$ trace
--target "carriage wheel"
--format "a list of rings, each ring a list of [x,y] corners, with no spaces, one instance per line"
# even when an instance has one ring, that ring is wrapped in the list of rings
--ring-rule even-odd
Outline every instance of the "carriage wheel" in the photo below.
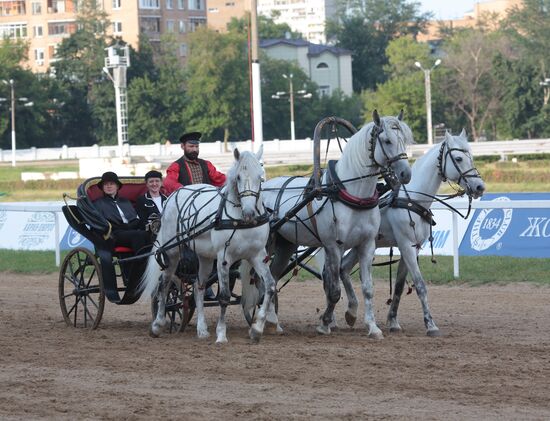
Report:
[[[165,311],[167,322],[166,328],[169,333],[183,332],[194,314],[195,304],[193,295],[192,286],[178,279],[171,281],[168,290],[166,304],[166,311]],[[158,301],[155,296],[152,300],[151,307],[153,318],[156,318],[158,307]]]
[[[105,299],[102,277],[98,260],[92,252],[84,248],[75,248],[65,257],[60,270],[58,289],[60,305],[64,320],[68,326],[91,329],[96,329],[100,322],[103,314]]]

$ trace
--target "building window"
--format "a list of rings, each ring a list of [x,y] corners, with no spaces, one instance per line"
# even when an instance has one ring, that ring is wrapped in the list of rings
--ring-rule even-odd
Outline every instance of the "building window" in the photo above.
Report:
[[[34,50],[34,57],[36,64],[41,66],[42,65],[44,64],[45,54],[45,50],[42,48],[38,48]]]
[[[36,37],[42,37],[43,35],[43,28],[40,24],[39,26],[34,26],[33,29],[33,36]]]
[[[139,7],[142,9],[160,9],[160,0],[139,0]]]
[[[178,9],[183,10],[185,9],[184,4],[184,0],[177,0],[178,8]]]
[[[219,11],[219,9],[217,8],[209,8],[208,11],[208,13],[218,13]]]
[[[160,33],[160,21],[161,21],[159,17],[142,17],[140,20],[140,28],[141,32],[152,33],[156,33],[154,34]]]
[[[319,86],[319,92],[320,96],[328,96],[330,93],[330,86],[326,85],[321,85],[323,86]]]
[[[113,24],[113,33],[118,34],[122,33],[122,22],[118,21],[114,21]]]
[[[166,9],[173,9],[173,0],[166,0]]]
[[[40,2],[34,2],[31,4],[32,14],[34,15],[38,15],[42,14],[42,3]]]
[[[13,24],[6,24],[0,25],[0,38],[8,38],[12,39],[21,38],[27,38],[27,23],[15,23]]]
[[[25,4],[25,0],[14,0],[10,1],[0,1],[0,16],[10,16],[25,15],[26,13]]]
[[[319,63],[316,67],[318,69],[327,69],[330,67],[324,62]]]
[[[205,10],[205,4],[204,0],[189,0],[189,9],[192,10]]]
[[[121,7],[121,0],[112,0],[112,8],[115,9],[120,9]]]
[[[202,18],[190,18],[190,31],[192,32],[196,31],[199,27],[205,25],[206,23],[206,19]]]
[[[48,46],[48,51],[50,64],[51,63],[54,61],[57,61],[57,58],[56,58],[58,46],[57,44],[52,44]]]
[[[179,23],[179,33],[182,34],[186,32],[185,22],[182,20],[180,20]]]
[[[179,47],[180,52],[180,56],[183,57],[187,56],[187,45],[182,43],[181,45],[180,43],[180,49]]]
[[[233,7],[235,6],[235,2],[226,2],[225,5],[227,7]]]
[[[48,35],[52,36],[53,35],[70,35],[76,31],[76,24],[73,20],[72,22],[52,22],[48,24]]]
[[[169,32],[175,32],[175,21],[173,20],[167,20],[166,23],[166,31]]]

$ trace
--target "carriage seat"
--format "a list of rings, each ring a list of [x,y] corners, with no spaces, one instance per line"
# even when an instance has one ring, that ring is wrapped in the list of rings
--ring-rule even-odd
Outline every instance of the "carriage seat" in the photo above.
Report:
[[[117,246],[114,248],[114,252],[118,254],[119,254],[127,253],[134,254],[134,250],[132,248],[123,246]]]

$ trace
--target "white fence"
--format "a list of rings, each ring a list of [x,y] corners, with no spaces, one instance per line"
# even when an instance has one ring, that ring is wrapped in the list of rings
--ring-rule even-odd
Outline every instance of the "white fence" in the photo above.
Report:
[[[61,213],[61,203],[51,204],[23,204],[11,203],[9,204],[0,204],[0,212],[4,211],[9,212],[48,212],[54,215],[55,228],[54,232],[55,258],[56,265],[59,266],[60,262],[60,241],[62,237],[61,227],[67,225]],[[476,201],[471,204],[473,209],[550,209],[550,200],[511,200],[507,201]],[[459,222],[457,214],[452,212],[452,237],[454,277],[458,278],[460,273],[459,262],[459,240],[460,238],[458,230]],[[468,202],[464,200],[453,202],[455,208],[463,210],[468,209]],[[446,206],[436,202],[432,207],[433,210],[445,210],[451,212]],[[5,245],[6,236],[0,236],[0,248],[7,248]],[[10,235],[18,235],[14,233]],[[63,221],[59,220],[63,218]]]
[[[16,161],[55,160],[89,158],[105,158],[116,157],[118,152],[118,146],[102,146],[94,145],[85,147],[33,148],[27,149],[20,149],[16,151]],[[539,139],[535,140],[517,140],[471,143],[474,156],[487,155],[500,156],[503,160],[510,155],[517,155],[543,153],[550,153],[550,139]],[[311,160],[313,144],[310,138],[298,140],[278,140],[264,141],[264,155],[268,157],[281,155],[281,159],[288,158],[290,153],[303,159]],[[140,157],[150,161],[155,160],[168,160],[181,156],[180,144],[166,144],[157,143],[149,145],[125,145],[125,156]],[[218,141],[214,142],[201,144],[201,155],[211,158],[224,155],[223,142]],[[424,143],[408,147],[409,156],[417,157],[423,154],[429,146]],[[231,143],[231,147],[237,147],[241,150],[252,150],[252,141],[247,141]],[[12,150],[0,150],[0,162],[7,162],[11,161]],[[339,150],[335,144],[331,149],[330,156],[339,156]]]

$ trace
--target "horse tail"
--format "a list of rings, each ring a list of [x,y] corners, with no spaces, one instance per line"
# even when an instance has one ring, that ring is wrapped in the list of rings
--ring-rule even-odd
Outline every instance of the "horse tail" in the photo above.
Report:
[[[241,303],[244,315],[249,325],[252,325],[254,313],[257,305],[259,304],[260,293],[256,285],[256,283],[251,276],[251,267],[248,261],[243,260],[240,265],[240,275],[242,287],[241,296]]]
[[[141,277],[138,288],[142,295],[148,298],[156,295],[160,281],[160,278],[162,274],[162,270],[156,259],[157,252],[163,242],[163,226],[162,224],[157,237],[151,250],[151,254],[148,259],[146,268]]]

